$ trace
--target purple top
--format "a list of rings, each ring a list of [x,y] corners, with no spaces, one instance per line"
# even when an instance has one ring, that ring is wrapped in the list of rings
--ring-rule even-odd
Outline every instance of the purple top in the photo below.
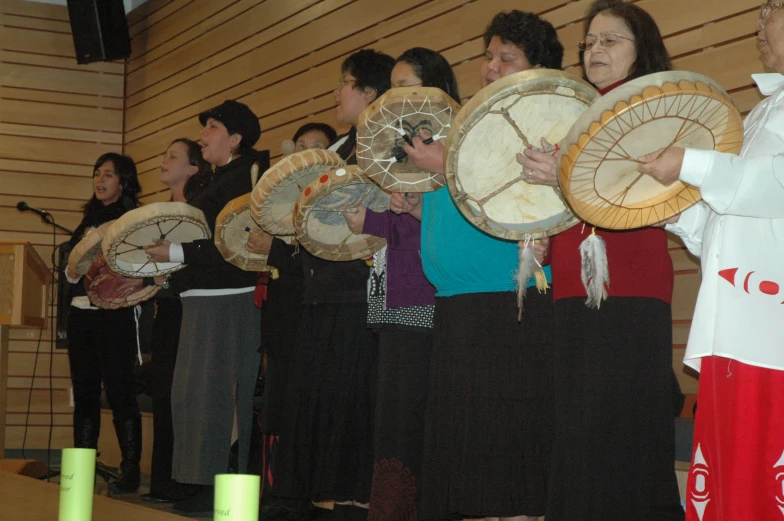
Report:
[[[421,223],[415,218],[407,214],[398,215],[390,211],[378,212],[367,210],[362,232],[385,238],[387,242],[386,301],[387,308],[435,305],[435,289],[426,278],[422,266],[420,249],[421,245]]]

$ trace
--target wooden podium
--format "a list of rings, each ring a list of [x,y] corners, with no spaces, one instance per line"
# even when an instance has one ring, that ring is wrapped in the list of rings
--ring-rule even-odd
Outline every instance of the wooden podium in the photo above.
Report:
[[[46,325],[47,288],[49,269],[28,241],[8,240],[0,240],[0,459],[4,458],[7,397],[9,334],[10,327],[29,327],[40,328]]]

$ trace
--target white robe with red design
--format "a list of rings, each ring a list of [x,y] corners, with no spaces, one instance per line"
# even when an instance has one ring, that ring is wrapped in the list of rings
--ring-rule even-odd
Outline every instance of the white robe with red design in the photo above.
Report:
[[[784,370],[784,74],[755,74],[754,78],[761,92],[769,97],[760,102],[744,121],[744,144],[738,156],[719,152],[687,149],[680,175],[681,180],[700,189],[703,202],[683,212],[678,222],[666,228],[682,237],[690,251],[701,258],[703,280],[700,288],[684,362],[699,371],[701,358],[712,355],[724,357],[759,367]]]

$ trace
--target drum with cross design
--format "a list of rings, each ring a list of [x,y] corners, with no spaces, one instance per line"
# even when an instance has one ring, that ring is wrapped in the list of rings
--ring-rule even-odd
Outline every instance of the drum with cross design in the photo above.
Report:
[[[515,157],[528,147],[540,147],[542,138],[555,145],[566,136],[572,125],[600,94],[590,84],[570,74],[555,70],[535,69],[513,74],[497,80],[480,91],[461,109],[446,140],[446,177],[450,192],[461,213],[477,227],[490,234],[504,239],[521,240],[537,239],[564,231],[577,222],[558,190],[551,187],[526,183],[522,168]]]

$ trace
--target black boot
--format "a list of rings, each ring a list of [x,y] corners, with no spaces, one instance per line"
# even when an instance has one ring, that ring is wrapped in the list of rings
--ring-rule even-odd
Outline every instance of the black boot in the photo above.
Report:
[[[100,428],[100,413],[96,415],[83,417],[74,416],[73,420],[74,434],[74,448],[88,448],[97,449],[98,440]]]
[[[137,491],[140,485],[140,464],[142,444],[141,415],[137,417],[120,421],[114,420],[114,424],[122,457],[122,461],[120,467],[120,477],[110,485],[110,491],[117,494],[128,493],[133,493]]]

